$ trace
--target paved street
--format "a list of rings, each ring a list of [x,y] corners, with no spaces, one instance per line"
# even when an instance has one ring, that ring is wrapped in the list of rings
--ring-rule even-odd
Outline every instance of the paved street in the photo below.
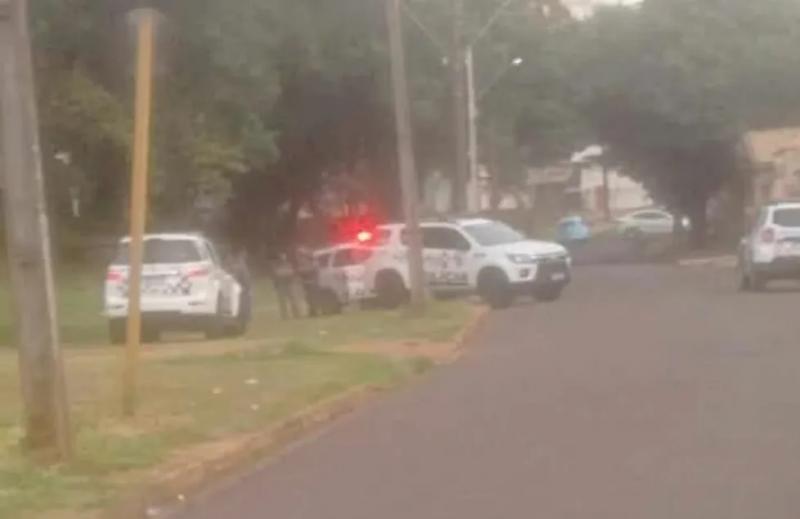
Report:
[[[574,285],[557,305],[522,303],[507,311],[493,314],[468,354],[457,364],[437,371],[415,385],[379,399],[241,481],[210,493],[182,517],[197,519],[514,519],[796,519],[800,513],[800,292],[781,290],[768,294],[737,294],[731,271],[644,266],[579,268]]]

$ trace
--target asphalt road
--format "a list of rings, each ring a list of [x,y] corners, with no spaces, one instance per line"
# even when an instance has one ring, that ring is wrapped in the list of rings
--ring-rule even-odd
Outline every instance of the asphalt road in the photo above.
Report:
[[[207,494],[180,517],[198,519],[527,519],[797,519],[800,513],[800,292],[781,290],[768,294],[738,294],[731,271],[644,266],[579,268],[574,285],[556,305],[525,303],[492,315],[467,355],[458,364],[439,370],[413,386],[383,397],[244,479]]]

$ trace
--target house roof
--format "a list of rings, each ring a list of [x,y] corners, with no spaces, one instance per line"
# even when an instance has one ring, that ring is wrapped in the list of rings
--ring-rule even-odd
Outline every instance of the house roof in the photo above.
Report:
[[[781,154],[787,151],[796,150],[800,151],[800,127],[785,128],[750,132],[745,134],[744,139],[748,154],[753,161],[759,163],[770,162],[774,160]]]

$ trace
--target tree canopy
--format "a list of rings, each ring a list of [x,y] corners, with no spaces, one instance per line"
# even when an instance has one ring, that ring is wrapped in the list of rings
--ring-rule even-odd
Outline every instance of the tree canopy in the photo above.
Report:
[[[708,198],[739,177],[735,145],[744,129],[793,124],[800,116],[800,4],[792,0],[646,0],[638,6],[601,8],[590,18],[575,21],[558,0],[464,0],[464,38],[474,46],[478,90],[486,93],[480,100],[481,156],[500,184],[521,185],[527,168],[564,160],[581,144],[600,143],[661,202],[697,221],[700,240]],[[227,0],[172,0],[165,2],[159,30],[153,165],[153,218],[161,225],[191,225],[206,206],[226,207],[229,232],[252,242],[290,234],[300,208],[321,206],[320,187],[338,182],[358,198],[377,200],[389,214],[397,214],[393,119],[382,2],[362,0]],[[46,164],[57,199],[79,188],[85,221],[117,233],[124,230],[131,136],[133,39],[127,1],[97,3],[90,0],[31,0]],[[448,49],[453,25],[451,3],[438,0],[406,0],[409,16],[405,26],[416,148],[421,172],[452,169],[452,126]]]

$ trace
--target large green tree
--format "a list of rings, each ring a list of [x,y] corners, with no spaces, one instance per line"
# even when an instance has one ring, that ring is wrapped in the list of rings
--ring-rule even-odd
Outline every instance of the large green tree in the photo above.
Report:
[[[800,98],[800,76],[797,71],[798,22],[800,18],[800,5],[786,0],[749,1],[743,0],[719,0],[699,2],[688,0],[645,0],[640,7],[601,9],[594,17],[571,28],[571,81],[580,108],[601,141],[609,147],[613,156],[630,167],[626,170],[641,179],[655,197],[679,213],[691,216],[694,245],[703,246],[707,231],[707,203],[723,187],[742,180],[736,148],[743,130],[761,125],[785,124],[796,120]]]

